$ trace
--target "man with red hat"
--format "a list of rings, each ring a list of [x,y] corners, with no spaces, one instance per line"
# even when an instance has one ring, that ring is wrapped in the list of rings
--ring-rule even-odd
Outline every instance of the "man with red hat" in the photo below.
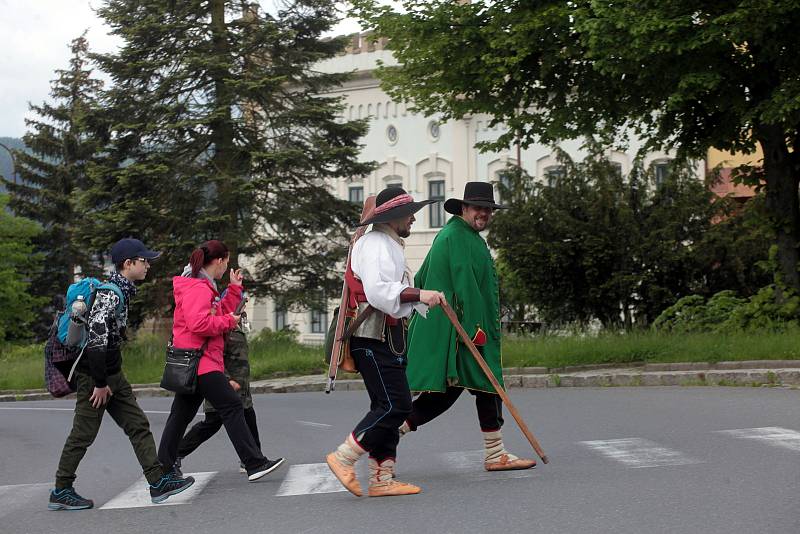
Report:
[[[369,453],[369,497],[416,494],[421,491],[420,487],[394,479],[394,470],[400,425],[411,412],[411,396],[406,376],[406,319],[415,308],[424,315],[428,308],[438,306],[445,299],[440,292],[416,289],[404,256],[404,239],[410,235],[410,229],[415,220],[414,213],[432,201],[414,202],[413,197],[400,188],[386,188],[378,194],[373,216],[362,222],[360,226],[372,224],[372,229],[356,242],[351,253],[351,261],[346,278],[351,293],[358,304],[359,313],[364,313],[369,306],[373,309],[362,324],[357,328],[350,339],[350,352],[363,379],[370,399],[370,409],[338,448],[326,456],[327,464],[340,482],[355,496],[363,495],[354,467],[356,462],[362,455]]]
[[[437,235],[415,279],[415,284],[421,288],[441,291],[454,309],[461,324],[477,347],[499,383],[503,386],[498,281],[493,259],[485,241],[479,234],[490,226],[494,210],[506,207],[495,203],[492,184],[484,182],[467,182],[463,199],[449,199],[444,206],[445,210],[454,215]],[[413,401],[412,412],[399,428],[402,436],[441,415],[454,404],[464,389],[468,389],[475,398],[478,417],[485,447],[484,468],[488,471],[527,469],[536,466],[535,460],[519,458],[505,450],[501,430],[503,423],[501,399],[467,348],[458,341],[456,332],[444,313],[434,310],[426,320],[413,319],[410,326],[407,374],[411,391],[423,392]]]

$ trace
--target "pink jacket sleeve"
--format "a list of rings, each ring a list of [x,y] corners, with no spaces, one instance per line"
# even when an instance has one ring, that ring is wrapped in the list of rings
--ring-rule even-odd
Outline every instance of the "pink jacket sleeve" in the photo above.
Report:
[[[236,285],[230,284],[225,291],[225,296],[220,300],[219,306],[220,312],[224,314],[233,313],[241,301],[242,297],[243,287],[240,285]]]
[[[201,336],[208,337],[220,335],[235,328],[237,323],[232,316],[226,313],[211,316],[213,293],[211,289],[204,286],[200,286],[183,296],[182,311],[187,328],[192,332]]]

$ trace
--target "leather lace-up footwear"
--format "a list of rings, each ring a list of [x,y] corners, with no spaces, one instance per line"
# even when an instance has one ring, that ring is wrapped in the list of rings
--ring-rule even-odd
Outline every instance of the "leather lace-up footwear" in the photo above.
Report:
[[[489,462],[485,462],[484,466],[486,471],[496,471],[521,470],[533,468],[537,465],[535,460],[531,459],[523,459],[507,454],[502,454],[497,461]]]
[[[485,450],[485,461],[484,466],[486,471],[496,471],[519,470],[534,468],[536,465],[536,461],[531,459],[521,459],[510,453],[505,449],[502,438],[502,434],[500,430],[494,431],[483,431],[483,435]]]
[[[341,463],[334,451],[326,456],[326,462],[333,473],[342,485],[355,496],[361,497],[363,493],[361,486],[358,480],[353,466]]]
[[[369,459],[370,479],[368,493],[369,497],[396,496],[417,494],[421,492],[421,488],[412,484],[399,481],[394,478],[395,461],[391,457],[381,461],[371,458]]]

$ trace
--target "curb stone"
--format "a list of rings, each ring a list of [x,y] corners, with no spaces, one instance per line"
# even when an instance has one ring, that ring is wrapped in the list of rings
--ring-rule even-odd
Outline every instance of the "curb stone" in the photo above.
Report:
[[[756,361],[701,363],[634,364],[624,368],[616,367],[612,364],[557,368],[534,367],[504,368],[504,378],[508,388],[603,387],[674,386],[751,386],[800,387],[800,360],[772,360],[768,361]],[[251,391],[256,394],[325,391],[326,375],[309,375],[262,380],[251,382]],[[0,390],[0,402],[53,400],[45,390],[23,390],[17,392]],[[167,397],[173,395],[156,384],[141,384],[132,386],[137,397]],[[336,382],[336,391],[364,390],[364,384],[356,375],[346,374]],[[73,394],[63,398],[75,398]]]

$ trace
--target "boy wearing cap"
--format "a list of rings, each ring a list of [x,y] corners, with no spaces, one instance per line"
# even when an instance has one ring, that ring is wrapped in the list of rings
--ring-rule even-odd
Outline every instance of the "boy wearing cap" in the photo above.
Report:
[[[470,336],[501,386],[503,386],[498,281],[494,263],[487,245],[480,233],[489,227],[494,211],[506,207],[495,203],[492,184],[484,182],[467,182],[463,199],[451,198],[445,202],[444,209],[454,215],[437,235],[415,279],[417,287],[442,291],[454,309],[463,327]],[[484,444],[484,470],[501,471],[534,468],[535,460],[519,458],[505,449],[501,431],[503,423],[501,398],[464,345],[458,341],[456,331],[444,314],[435,310],[427,320],[421,321],[415,318],[410,325],[407,375],[411,390],[423,392],[413,401],[412,411],[400,428],[401,435],[415,430],[448,410],[466,388],[475,397],[477,413]]]
[[[119,240],[112,248],[111,255],[116,270],[108,280],[119,288],[124,298],[121,315],[117,313],[119,298],[116,292],[108,289],[97,291],[89,315],[87,327],[88,340],[78,364],[75,375],[77,397],[72,429],[63,448],[56,475],[55,489],[51,490],[48,507],[52,510],[79,510],[93,507],[93,501],[81,497],[73,488],[77,467],[99,431],[103,415],[107,411],[129,438],[149,485],[151,500],[156,504],[184,490],[193,484],[194,478],[180,478],[170,469],[164,469],[158,461],[154,439],[147,418],[134,397],[131,386],[122,371],[121,345],[124,339],[130,301],[136,293],[135,282],[146,278],[150,260],[158,257],[160,253],[148,250],[141,241],[131,238]]]
[[[356,461],[365,453],[369,453],[369,497],[416,494],[421,491],[419,487],[394,479],[396,449],[399,438],[398,427],[411,410],[411,396],[405,374],[406,360],[406,319],[416,307],[421,314],[443,302],[443,296],[440,292],[415,289],[404,255],[404,238],[409,236],[415,212],[434,201],[415,202],[402,188],[388,188],[377,194],[374,215],[362,222],[361,226],[372,224],[373,228],[355,243],[345,277],[360,314],[369,307],[374,310],[352,335],[349,348],[356,366],[363,379],[371,402],[370,409],[342,444],[326,457],[327,464],[339,481],[354,495],[361,496],[362,490],[354,469]]]

